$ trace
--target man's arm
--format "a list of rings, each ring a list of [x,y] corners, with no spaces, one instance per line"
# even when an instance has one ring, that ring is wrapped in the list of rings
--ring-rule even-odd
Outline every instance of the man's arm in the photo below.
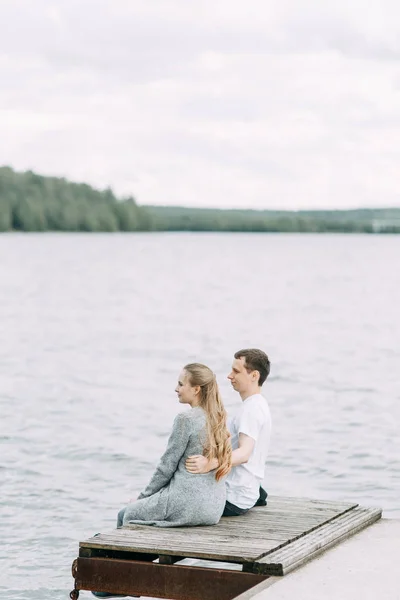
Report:
[[[254,448],[255,440],[249,436],[243,433],[239,433],[239,447],[232,452],[232,467],[248,462]],[[200,455],[189,456],[185,463],[186,468],[190,473],[201,474],[206,473],[219,467],[219,465],[216,458],[209,460],[205,456]]]
[[[247,463],[253,451],[255,444],[255,440],[251,437],[243,433],[239,433],[239,447],[232,452],[232,467]]]

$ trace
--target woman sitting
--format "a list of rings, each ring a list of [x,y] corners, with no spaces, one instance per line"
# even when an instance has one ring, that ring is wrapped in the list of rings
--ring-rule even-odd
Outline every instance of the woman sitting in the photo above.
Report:
[[[148,485],[135,502],[129,504],[118,513],[118,527],[128,524],[139,524],[163,527],[210,525],[217,524],[225,508],[226,494],[224,477],[231,469],[231,449],[230,436],[226,423],[226,412],[223,406],[215,375],[207,366],[197,363],[192,363],[185,366],[180,376],[176,390],[180,403],[191,405],[191,410],[177,415],[167,447]],[[201,475],[189,473],[185,467],[185,459],[196,454],[203,454],[209,459],[217,458],[219,467],[215,470]]]

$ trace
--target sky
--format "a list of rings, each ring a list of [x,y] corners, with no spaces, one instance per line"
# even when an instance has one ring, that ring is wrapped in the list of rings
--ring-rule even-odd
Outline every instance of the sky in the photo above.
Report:
[[[396,0],[148,0],[1,0],[2,30],[0,38],[0,165],[86,182],[100,189],[110,186],[119,197],[133,195],[139,204],[177,205],[204,207],[274,209],[385,207],[400,206],[400,3]]]

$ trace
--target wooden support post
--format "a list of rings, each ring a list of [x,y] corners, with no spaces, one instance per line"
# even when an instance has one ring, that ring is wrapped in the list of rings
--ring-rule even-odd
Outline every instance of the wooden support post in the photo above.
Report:
[[[159,558],[159,564],[168,565],[172,565],[179,561],[184,559],[186,557],[167,555],[160,555]]]

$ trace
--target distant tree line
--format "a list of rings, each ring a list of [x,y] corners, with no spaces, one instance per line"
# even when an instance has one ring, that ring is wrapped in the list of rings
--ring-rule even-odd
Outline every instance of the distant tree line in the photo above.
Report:
[[[327,232],[370,233],[400,233],[400,208],[388,209],[373,209],[314,211],[238,210],[207,209],[176,207],[169,207],[147,206],[154,230],[168,231],[215,231],[238,232],[298,232],[321,233]]]
[[[75,231],[79,232],[154,231],[209,231],[232,232],[321,232],[400,233],[400,209],[365,209],[345,211],[268,211],[205,209],[176,207],[138,206],[133,198],[117,199],[110,188],[102,191],[97,190],[86,184],[72,183],[62,178],[41,176],[31,171],[19,173],[8,167],[0,167],[0,231]]]
[[[108,231],[133,231],[148,230],[150,226],[150,217],[147,211],[137,206],[135,200],[130,197],[119,202],[111,190],[98,191],[86,184],[71,183],[62,178],[46,177],[38,175],[30,171],[18,173],[7,167],[1,167],[0,172],[0,231],[14,230],[19,231]]]
[[[195,209],[159,207],[148,207],[154,229],[168,231],[214,231],[237,232],[345,232],[356,232],[369,233],[373,231],[371,224],[352,220],[319,219],[311,216],[305,216],[296,212],[254,211],[203,209]]]

